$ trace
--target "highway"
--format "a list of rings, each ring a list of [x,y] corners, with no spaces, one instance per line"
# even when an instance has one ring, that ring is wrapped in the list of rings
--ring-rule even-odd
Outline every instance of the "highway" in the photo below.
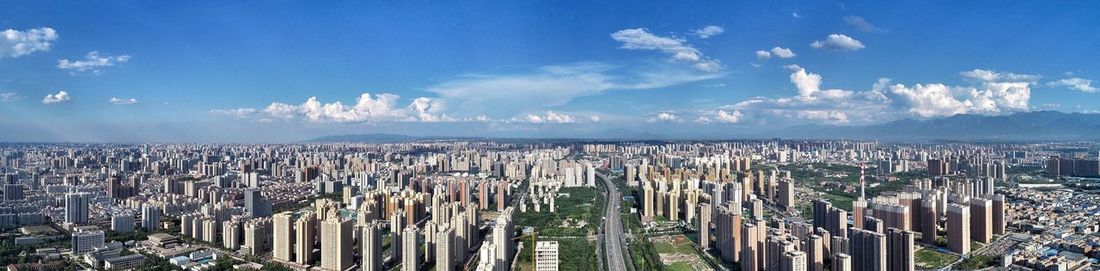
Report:
[[[616,186],[611,180],[601,173],[595,174],[603,180],[608,190],[607,202],[606,206],[604,228],[604,237],[606,241],[606,257],[610,271],[625,271],[627,270],[623,254],[623,244],[625,240],[622,233],[621,214],[620,212],[622,197]]]

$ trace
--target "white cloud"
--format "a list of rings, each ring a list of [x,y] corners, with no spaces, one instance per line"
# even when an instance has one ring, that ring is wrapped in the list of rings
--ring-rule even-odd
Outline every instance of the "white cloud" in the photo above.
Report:
[[[660,112],[646,122],[655,123],[659,122],[668,123],[679,123],[684,122],[676,114],[669,112]]]
[[[771,53],[768,51],[762,50],[758,50],[754,52],[758,59],[766,59],[771,57]]]
[[[315,97],[311,97],[301,104],[297,105],[275,102],[266,107],[263,111],[273,117],[286,119],[303,118],[311,122],[379,122],[402,121],[422,121],[426,122],[447,121],[454,121],[456,120],[444,114],[436,114],[441,106],[430,98],[421,97],[416,99],[406,107],[400,107],[396,105],[399,95],[384,93],[375,95],[364,93],[357,98],[355,105],[345,105],[339,101],[331,103],[322,103]]]
[[[842,34],[831,34],[824,40],[815,41],[809,45],[816,49],[822,49],[840,51],[853,51],[865,48],[862,42]]]
[[[111,67],[121,63],[127,62],[131,57],[128,55],[122,55],[116,56],[102,55],[97,51],[88,52],[83,60],[75,60],[71,61],[67,59],[58,60],[58,64],[57,67],[63,70],[67,70],[75,74],[100,74],[102,68]]]
[[[694,30],[693,33],[697,38],[706,39],[715,36],[724,32],[724,28],[717,26],[711,25],[700,29]]]
[[[774,47],[770,50],[771,54],[775,55],[776,57],[783,58],[792,58],[796,56],[796,55],[793,51],[788,48],[783,48],[776,46],[778,47]]]
[[[717,60],[711,59],[703,55],[701,51],[686,43],[686,41],[672,37],[666,37],[654,35],[644,28],[636,28],[634,29],[623,29],[610,35],[613,39],[622,43],[620,48],[631,50],[657,50],[669,55],[671,61],[684,62],[689,63],[697,69],[709,72],[716,72],[722,69],[722,64]]]
[[[138,103],[138,101],[134,98],[123,99],[121,98],[113,97],[108,100],[109,103],[116,105],[129,105]]]
[[[0,102],[10,102],[19,100],[23,98],[25,98],[24,97],[14,92],[7,92],[5,93],[0,93]]]
[[[63,103],[67,102],[71,100],[71,96],[65,91],[60,91],[55,94],[49,94],[44,97],[42,101],[43,104],[54,104]]]
[[[9,57],[18,57],[30,54],[39,51],[48,51],[53,43],[60,37],[54,29],[46,27],[41,27],[22,31],[8,29],[0,32],[0,58]]]
[[[858,16],[848,16],[843,19],[849,24],[864,32],[877,32],[882,31],[882,29],[872,24],[863,18]]]
[[[590,121],[596,123],[600,122],[601,120],[600,116],[594,115],[592,116],[590,116]]]
[[[575,123],[576,121],[575,117],[569,115],[556,113],[552,111],[546,111],[543,115],[533,114],[528,114],[520,118],[513,118],[513,121],[520,122],[526,122],[536,124],[540,124],[547,123],[552,124]]]
[[[718,110],[715,118],[718,122],[727,123],[738,123],[742,120],[743,114],[739,111],[734,111]]]
[[[1097,92],[1099,88],[1091,86],[1092,80],[1088,79],[1080,78],[1067,78],[1047,83],[1048,86],[1055,87],[1068,87],[1068,88],[1084,92],[1093,93]]]
[[[982,80],[976,86],[949,86],[937,83],[908,86],[897,84],[890,87],[891,92],[899,96],[906,107],[909,114],[919,118],[928,118],[949,116],[957,114],[979,114],[994,115],[1012,112],[1025,111],[1029,109],[1030,90],[1030,83],[1026,81],[1038,78],[1029,76],[1021,76],[1009,73],[987,73],[974,71],[962,72],[962,76]],[[1000,81],[1002,80],[1013,80],[1016,82]]]
[[[791,16],[794,18],[802,18],[802,16],[796,12],[792,12]]]
[[[889,110],[891,101],[882,91],[884,83],[876,83],[870,91],[858,92],[840,89],[821,89],[822,76],[809,72],[797,65],[786,65],[787,69],[791,70],[790,80],[798,91],[797,95],[777,98],[757,97],[721,107],[710,116],[705,117],[707,121],[743,123],[747,121],[753,121],[763,125],[769,122],[785,124],[793,124],[800,122],[839,124],[855,122],[867,123],[892,119],[897,115],[884,112]]]
[[[231,116],[239,119],[244,118],[251,116],[260,111],[254,108],[237,108],[233,109],[214,109],[209,112],[214,114]]]
[[[965,79],[974,80],[978,82],[1028,82],[1033,84],[1038,81],[1041,77],[1040,75],[1028,74],[1019,74],[1008,72],[1000,72],[982,69],[975,69],[968,71],[960,72],[960,75],[964,77]]]

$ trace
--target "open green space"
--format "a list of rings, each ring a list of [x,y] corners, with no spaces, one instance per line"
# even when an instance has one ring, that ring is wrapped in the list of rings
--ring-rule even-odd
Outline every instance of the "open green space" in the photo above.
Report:
[[[548,211],[548,206],[543,205],[543,212],[535,212],[529,207],[526,212],[515,212],[515,221],[517,228],[532,227],[541,235],[560,236],[585,236],[598,229],[602,216],[604,206],[606,202],[605,196],[595,188],[587,187],[571,187],[561,189],[558,194],[566,194],[570,196],[560,195],[556,199],[556,210],[552,213]],[[584,227],[577,227],[580,222],[586,223]]]
[[[915,253],[915,263],[918,267],[928,269],[935,269],[943,267],[958,260],[959,256],[936,251],[933,249],[921,249]]]
[[[595,244],[584,238],[578,238],[576,239],[555,239],[559,245],[559,270],[597,270],[597,256],[595,252]],[[530,245],[530,239],[524,239],[524,247],[519,254],[519,261],[517,265],[519,270],[534,270],[532,251],[533,246]]]

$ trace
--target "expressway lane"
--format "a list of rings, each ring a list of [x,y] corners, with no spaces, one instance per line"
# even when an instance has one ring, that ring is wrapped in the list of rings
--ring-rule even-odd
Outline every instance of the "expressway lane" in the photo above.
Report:
[[[622,197],[616,185],[605,175],[597,173],[597,176],[603,180],[608,190],[608,192],[605,216],[604,234],[606,250],[606,257],[610,271],[627,271],[624,259],[622,245],[624,241],[622,230],[620,207]]]

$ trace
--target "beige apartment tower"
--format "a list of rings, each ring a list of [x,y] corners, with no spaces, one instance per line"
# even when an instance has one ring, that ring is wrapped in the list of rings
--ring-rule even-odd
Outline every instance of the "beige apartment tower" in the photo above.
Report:
[[[951,251],[962,254],[969,253],[971,240],[970,236],[971,228],[970,229],[971,215],[970,210],[967,206],[955,203],[947,205],[947,221],[946,226],[948,247]]]

